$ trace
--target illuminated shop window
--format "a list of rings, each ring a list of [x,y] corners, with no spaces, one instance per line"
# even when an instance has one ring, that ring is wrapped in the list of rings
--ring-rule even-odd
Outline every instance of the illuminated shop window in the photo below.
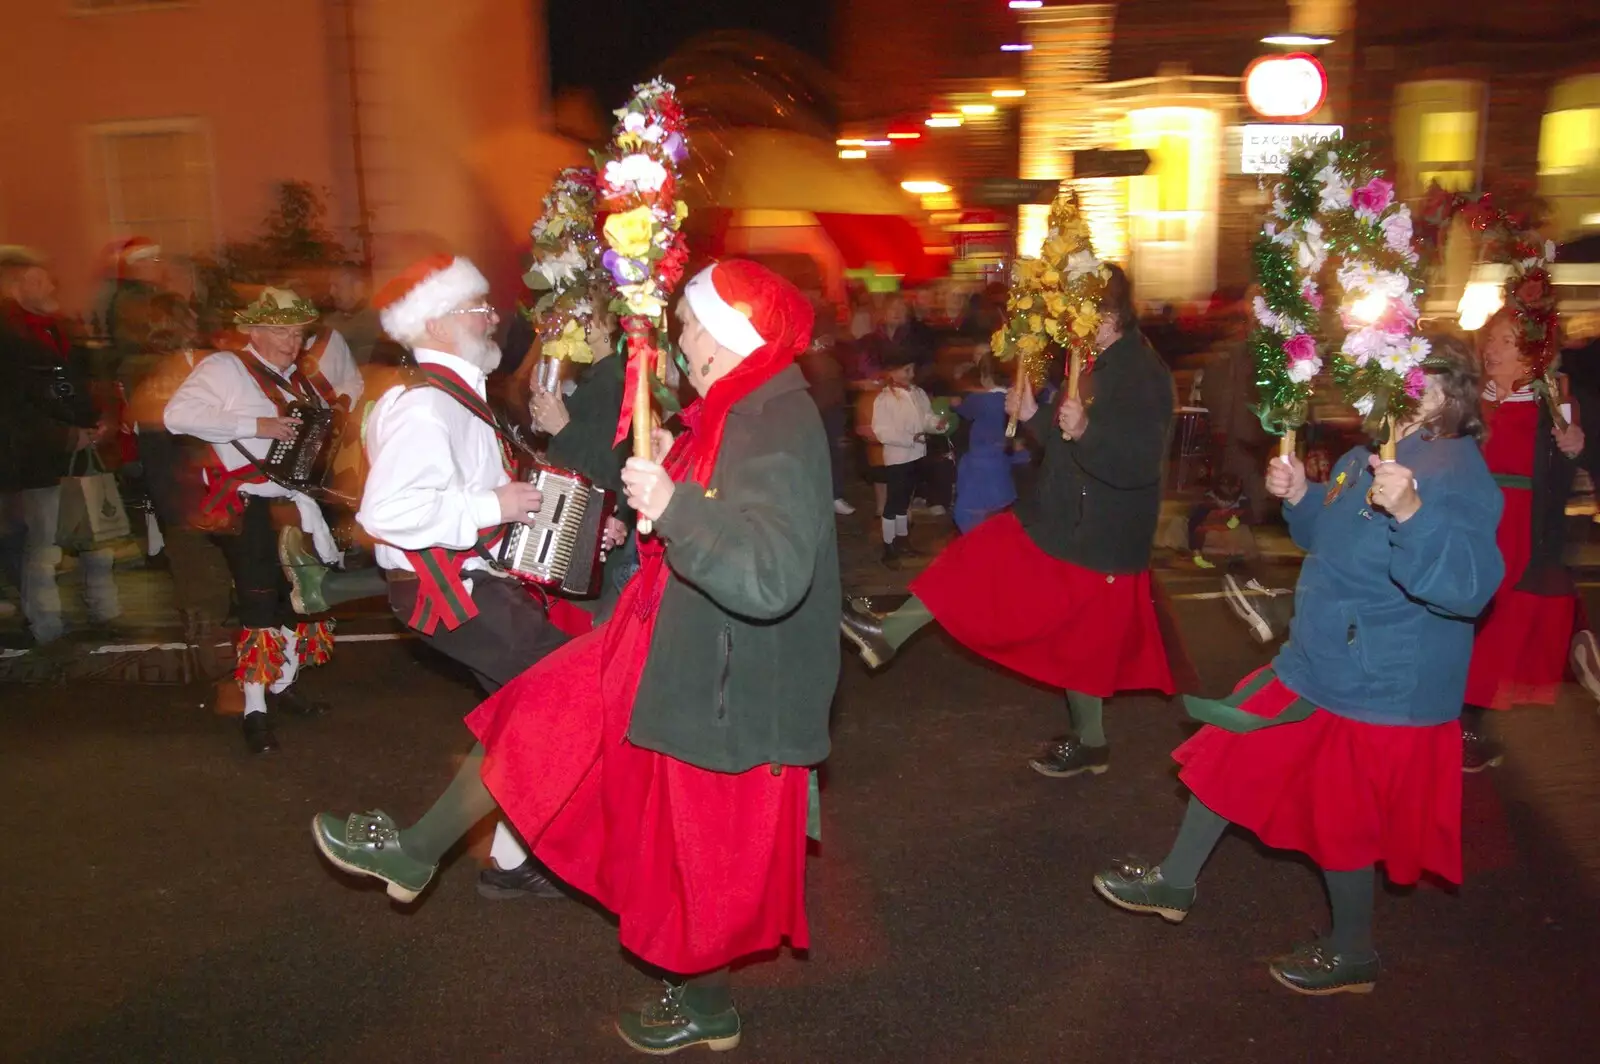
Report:
[[[1559,82],[1552,90],[1547,111],[1542,120],[1539,154],[1539,192],[1550,208],[1550,227],[1558,238],[1568,237],[1580,229],[1600,226],[1600,75],[1588,75]]]
[[[1185,107],[1156,107],[1128,111],[1124,147],[1146,149],[1152,158],[1147,174],[1127,179],[1128,249],[1141,301],[1146,303],[1197,300],[1207,298],[1215,286],[1218,183],[1220,179],[1220,116],[1212,110]]]
[[[1429,80],[1398,85],[1395,96],[1394,137],[1400,187],[1405,198],[1419,197],[1435,180],[1446,189],[1467,193],[1478,186],[1483,115],[1484,87],[1481,82],[1465,80]]]
[[[145,236],[172,253],[189,254],[211,250],[214,243],[214,214],[212,176],[208,139],[203,125],[193,120],[103,124],[91,130],[104,190],[109,230],[115,237]]]

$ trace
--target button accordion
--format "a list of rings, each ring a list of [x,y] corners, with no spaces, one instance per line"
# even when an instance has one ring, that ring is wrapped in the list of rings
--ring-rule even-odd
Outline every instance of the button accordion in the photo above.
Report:
[[[289,403],[286,415],[300,420],[293,440],[274,440],[265,458],[258,463],[270,480],[297,490],[319,489],[325,487],[329,477],[338,436],[337,412],[331,408],[302,402]]]
[[[606,522],[616,506],[613,494],[595,486],[588,478],[569,470],[542,466],[535,467],[528,479],[542,493],[542,505],[530,524],[514,523],[502,543],[497,562],[508,573],[544,589],[578,597],[596,594],[601,573],[601,551]]]

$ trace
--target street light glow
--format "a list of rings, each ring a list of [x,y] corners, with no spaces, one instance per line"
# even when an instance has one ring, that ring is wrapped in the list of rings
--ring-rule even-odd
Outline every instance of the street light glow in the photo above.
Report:
[[[933,116],[926,120],[925,125],[932,128],[958,128],[963,125],[963,121],[961,117],[957,116]]]
[[[860,148],[844,149],[838,153],[839,159],[865,159],[867,155],[866,151]]]
[[[1261,39],[1261,43],[1271,45],[1295,47],[1314,47],[1334,43],[1331,37],[1289,34],[1283,35],[1270,35]]]
[[[1025,89],[996,89],[991,92],[992,97],[998,99],[1012,99],[1025,97],[1027,93]]]
[[[898,140],[905,141],[921,139],[922,135],[920,132],[910,131],[896,131],[887,134],[889,140],[894,141]]]
[[[964,115],[977,116],[991,115],[995,114],[997,109],[995,105],[991,104],[966,104],[959,107],[960,113]]]
[[[1388,297],[1380,291],[1370,291],[1350,305],[1349,312],[1352,318],[1364,324],[1370,325],[1376,323],[1384,314],[1388,304]]]
[[[857,138],[841,138],[836,140],[836,146],[843,147],[859,147],[865,144],[864,140]]]
[[[1013,9],[1036,9],[1041,7],[1043,0],[1010,0],[1009,7]]]
[[[918,195],[936,195],[950,192],[950,186],[940,182],[931,180],[909,180],[901,182],[901,188],[907,192]]]
[[[1001,45],[1000,50],[1004,52],[1025,52],[1033,50],[1033,45],[1028,43],[1011,43]]]
[[[859,142],[860,146],[870,148],[886,147],[890,145],[890,140],[886,139],[867,139]]]

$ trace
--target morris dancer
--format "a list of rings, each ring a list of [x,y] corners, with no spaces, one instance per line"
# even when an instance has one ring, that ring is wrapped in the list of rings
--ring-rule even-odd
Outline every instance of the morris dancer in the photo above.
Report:
[[[1483,417],[1489,428],[1483,453],[1505,499],[1497,535],[1506,573],[1476,637],[1462,714],[1464,771],[1471,773],[1502,764],[1504,752],[1485,727],[1485,710],[1506,710],[1517,704],[1553,705],[1566,672],[1569,651],[1591,674],[1596,664],[1573,577],[1565,564],[1566,504],[1586,439],[1574,413],[1566,427],[1557,430],[1548,408],[1525,383],[1531,368],[1519,349],[1515,314],[1504,307],[1477,334],[1484,374]]]
[[[1382,862],[1391,881],[1408,885],[1427,870],[1453,883],[1461,882],[1461,730],[1456,719],[1473,639],[1473,622],[1500,582],[1503,569],[1493,530],[1502,506],[1477,444],[1484,429],[1477,410],[1477,373],[1470,350],[1454,337],[1436,337],[1427,363],[1428,382],[1415,415],[1398,426],[1397,459],[1383,464],[1363,445],[1343,456],[1328,484],[1309,484],[1300,460],[1270,462],[1265,483],[1283,505],[1293,540],[1308,552],[1299,579],[1290,638],[1271,665],[1247,678],[1225,703],[1189,699],[1191,715],[1209,723],[1173,753],[1192,795],[1172,851],[1153,869],[1128,861],[1093,878],[1094,890],[1117,907],[1181,922],[1194,903],[1199,870],[1230,823],[1247,828],[1268,846],[1304,852],[1322,868],[1334,914],[1330,936],[1271,961],[1270,975],[1287,988],[1308,995],[1372,991],[1380,968],[1372,937],[1375,862]]]
[[[500,350],[491,337],[499,317],[486,301],[489,283],[468,259],[437,256],[420,261],[383,288],[375,300],[385,332],[412,351],[419,368],[419,381],[389,389],[377,402],[368,420],[365,439],[371,465],[356,521],[377,541],[376,560],[388,576],[391,609],[433,647],[471,670],[485,693],[493,693],[570,637],[551,618],[547,608],[516,580],[490,566],[486,548],[503,534],[506,522],[528,522],[543,502],[537,488],[513,477],[510,450],[485,399],[486,377],[499,364]],[[490,892],[555,897],[560,893],[536,867],[503,856],[514,840],[503,837],[496,843],[497,862],[517,875],[485,875]],[[607,542],[613,545],[627,530],[613,524]]]
[[[444,850],[498,801],[555,874],[619,914],[621,944],[646,962],[674,974],[660,1000],[620,1014],[616,1029],[635,1048],[658,1055],[701,1044],[730,1050],[742,1031],[728,988],[727,965],[743,956],[809,941],[803,896],[806,838],[814,791],[812,767],[827,757],[829,707],[838,678],[838,567],[827,435],[794,358],[808,343],[812,311],[798,290],[762,266],[737,260],[715,265],[691,280],[677,309],[690,382],[703,398],[683,413],[687,430],[675,443],[658,431],[657,450],[666,463],[630,458],[623,476],[630,503],[658,533],[640,545],[643,567],[627,586],[612,621],[567,645],[480,707],[468,720],[482,742],[440,800],[417,824],[402,830],[384,813],[317,816],[312,829],[321,851],[341,869],[385,880],[392,898],[411,900],[428,885]]]
[[[1100,306],[1099,355],[1087,380],[1093,400],[1064,398],[1055,412],[1038,407],[1030,386],[1007,397],[1007,407],[1046,447],[1037,495],[1023,517],[1007,512],[991,518],[948,546],[910,586],[912,598],[894,613],[880,619],[855,606],[845,609],[841,629],[871,668],[882,667],[917,630],[935,619],[966,647],[1031,679],[1065,689],[1073,728],[1028,764],[1039,773],[1057,778],[1108,770],[1109,750],[1102,723],[1103,699],[1121,690],[1150,689],[1173,694],[1173,678],[1159,621],[1149,560],[1161,503],[1161,483],[1173,403],[1172,381],[1166,367],[1137,331],[1131,284],[1123,270],[1112,266]]]
[[[241,352],[219,351],[199,363],[167,402],[163,417],[169,432],[194,436],[211,443],[216,463],[206,470],[207,492],[200,517],[214,528],[237,526],[235,531],[217,536],[235,585],[242,629],[237,646],[236,678],[244,691],[243,731],[247,747],[253,753],[275,752],[279,746],[268,713],[270,692],[278,709],[311,716],[327,708],[290,689],[302,666],[326,663],[332,651],[332,622],[309,622],[297,617],[291,605],[291,589],[280,567],[271,511],[272,500],[292,502],[322,561],[331,565],[342,556],[315,500],[268,480],[255,463],[266,458],[274,440],[294,440],[300,422],[287,414],[291,401],[322,406],[322,400],[297,365],[306,328],[317,319],[316,309],[291,291],[269,288],[234,319],[250,342]]]

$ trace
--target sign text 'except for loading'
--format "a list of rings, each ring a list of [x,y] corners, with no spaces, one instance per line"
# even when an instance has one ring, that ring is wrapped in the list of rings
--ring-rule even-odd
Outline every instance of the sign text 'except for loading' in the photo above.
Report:
[[[1280,174],[1285,172],[1289,156],[1305,141],[1326,142],[1343,135],[1343,127],[1337,125],[1275,124],[1249,124],[1241,127],[1241,174]]]

